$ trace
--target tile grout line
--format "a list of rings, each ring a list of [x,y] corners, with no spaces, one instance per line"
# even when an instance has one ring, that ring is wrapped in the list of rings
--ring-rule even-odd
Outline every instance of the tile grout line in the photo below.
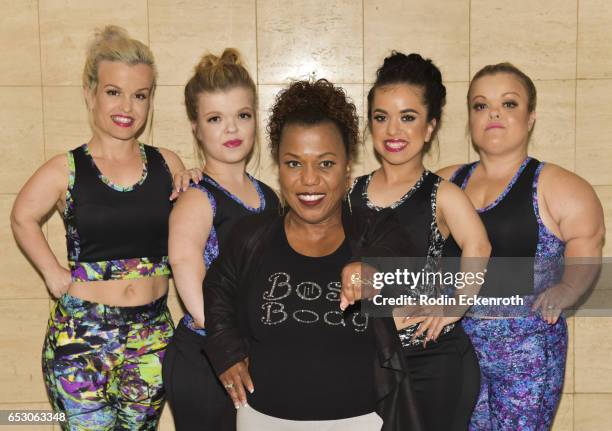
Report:
[[[38,29],[39,51],[40,73],[40,83],[41,103],[42,125],[42,132],[43,155],[43,159],[46,160],[46,151],[45,128],[45,121],[44,98],[43,71],[42,45],[40,22],[40,0],[37,0],[37,25]]]
[[[533,79],[534,83],[545,82],[568,82],[579,81],[612,81],[612,76],[605,78],[595,78],[565,79],[561,78],[541,79]],[[51,84],[44,86],[50,88],[81,88],[81,85],[77,84]],[[39,87],[39,85],[0,85],[0,88],[32,88]],[[283,86],[287,84],[287,82],[273,82],[262,83],[258,82],[257,85],[270,86]],[[338,81],[337,84],[350,85],[363,85],[374,84],[371,82],[342,82]],[[183,87],[183,84],[158,84],[156,88],[165,87]],[[450,84],[455,83],[469,83],[469,80],[448,80],[444,82]]]
[[[577,170],[577,128],[578,106],[578,54],[579,28],[580,22],[579,18],[580,12],[580,0],[576,0],[576,36],[575,59],[574,95],[574,168],[573,170],[575,174]],[[573,365],[572,376],[572,431],[576,430],[576,401],[575,397],[576,389],[576,337],[577,333],[576,328],[576,323],[575,319],[572,319],[572,333],[573,337],[572,344],[572,361]]]
[[[471,0],[468,0],[468,73],[467,80],[468,90],[470,85],[471,73],[471,18],[472,20],[471,11]],[[466,156],[465,160],[470,164],[470,153],[471,139],[468,132],[466,147]]]
[[[150,108],[151,111],[149,129],[149,142],[148,144],[153,146],[155,143],[154,130],[155,110],[154,103]],[[149,48],[152,52],[151,46],[150,25],[150,13],[149,0],[147,0],[146,6],[147,10],[146,16],[147,36],[147,44]]]
[[[362,142],[361,148],[362,152],[361,156],[363,169],[366,171],[368,170],[366,165],[367,157],[367,152],[365,139],[362,137],[365,136],[365,128],[368,128],[365,124],[365,118],[368,116],[364,113],[367,108],[367,104],[364,104],[365,98],[365,82],[366,80],[365,63],[365,0],[362,0],[361,6],[362,12],[362,66],[361,93],[362,115],[364,116],[363,125],[364,129],[362,133],[360,129],[360,134],[362,138]],[[354,175],[351,171],[351,181]]]
[[[470,82],[471,74],[471,17],[472,19],[471,12],[471,0],[468,0],[468,74],[467,79],[468,83]]]
[[[257,79],[257,84],[260,85],[259,60],[259,51],[258,28],[258,1],[254,0],[254,7],[255,41],[255,71]]]
[[[146,6],[147,6],[146,20],[147,20],[147,44],[150,48],[151,43],[150,30],[150,14],[149,1],[151,0],[147,0]]]
[[[573,172],[576,173],[577,171],[577,145],[578,141],[577,136],[577,128],[578,106],[578,55],[579,27],[580,23],[579,18],[580,4],[580,0],[577,0],[576,5],[576,37],[575,60],[575,69],[574,92],[574,157],[574,161]]]
[[[37,25],[39,45],[40,78],[41,111],[41,115],[42,125],[41,129],[42,133],[43,161],[46,162],[47,160],[46,135],[46,123],[45,100],[45,96],[43,76],[43,67],[42,44],[41,32],[40,17],[40,0],[37,0]],[[45,221],[44,227],[44,231],[43,233],[48,240],[49,236],[49,223]]]
[[[257,86],[257,93],[258,102],[257,111],[260,111],[259,100],[260,79],[259,64],[259,49],[258,26],[258,0],[254,0],[253,5],[254,3],[255,45],[255,70]],[[259,161],[257,165],[257,172],[255,173],[257,178],[261,178],[262,174],[261,154],[262,152],[262,130],[260,129],[265,129],[265,125],[262,124],[262,127],[258,130],[257,134],[256,139],[258,139],[259,153]],[[258,123],[261,123],[262,118],[258,118]]]

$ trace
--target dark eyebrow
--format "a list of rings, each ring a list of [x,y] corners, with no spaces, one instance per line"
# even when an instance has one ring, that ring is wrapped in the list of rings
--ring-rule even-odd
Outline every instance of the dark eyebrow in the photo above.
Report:
[[[411,108],[407,108],[400,111],[401,114],[408,113],[412,113],[419,114],[419,112],[418,111]],[[372,111],[376,112],[380,112],[384,114],[388,114],[388,112],[380,108],[376,108]]]
[[[285,156],[296,158],[300,158],[301,157],[297,155],[292,153],[286,153],[282,155]]]
[[[325,157],[330,155],[333,156],[337,156],[337,154],[333,152],[329,151],[331,152],[327,152],[320,155],[317,157],[320,158]],[[293,153],[286,153],[282,156],[289,157],[298,158],[302,157]]]
[[[331,152],[327,152],[320,155],[319,158],[320,158],[328,156],[337,156],[337,154],[333,152],[329,151]]]

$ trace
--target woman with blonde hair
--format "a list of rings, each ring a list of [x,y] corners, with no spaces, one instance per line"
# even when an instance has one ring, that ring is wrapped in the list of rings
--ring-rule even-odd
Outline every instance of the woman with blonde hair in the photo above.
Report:
[[[216,430],[235,430],[235,408],[217,377],[203,349],[207,341],[205,325],[202,284],[207,270],[219,254],[234,226],[247,216],[270,210],[277,211],[278,199],[270,188],[247,173],[247,164],[256,148],[257,112],[256,86],[245,67],[237,50],[228,47],[220,56],[206,54],[196,66],[194,73],[185,88],[185,102],[187,115],[191,123],[197,151],[205,161],[202,178],[179,197],[170,218],[169,254],[176,286],[187,312],[179,324],[164,361],[163,378],[177,430],[192,430],[196,428]]]
[[[183,171],[183,164],[173,152],[140,143],[137,138],[147,124],[156,83],[156,68],[151,50],[142,43],[129,37],[124,28],[108,26],[97,34],[89,47],[83,75],[83,89],[93,134],[86,143],[45,163],[26,183],[16,199],[11,216],[12,227],[16,240],[41,274],[51,294],[58,299],[52,310],[43,350],[43,370],[46,387],[54,410],[65,413],[64,430],[152,430],[156,428],[164,398],[160,369],[165,349],[174,331],[166,302],[170,270],[167,255],[168,219],[171,207],[172,174]],[[63,267],[51,250],[41,229],[41,223],[54,208],[62,214],[66,229],[69,269]]]

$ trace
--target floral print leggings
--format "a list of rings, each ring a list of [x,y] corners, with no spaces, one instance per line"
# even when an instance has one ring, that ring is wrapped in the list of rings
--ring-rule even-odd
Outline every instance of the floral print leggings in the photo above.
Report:
[[[44,344],[42,361],[45,384],[53,407],[56,412],[66,412],[67,420],[61,425],[64,430],[155,430],[164,400],[161,366],[166,347],[173,335],[173,325],[166,303],[165,296],[147,305],[132,307],[107,306],[86,301],[66,294],[58,300],[52,311]]]
[[[520,318],[494,319],[464,318],[462,322],[465,331],[471,339],[478,357],[481,371],[481,388],[479,398],[473,413],[469,429],[473,431],[544,431],[550,429],[562,392],[567,349],[567,327],[565,319],[561,317],[556,324],[550,325],[537,316]]]

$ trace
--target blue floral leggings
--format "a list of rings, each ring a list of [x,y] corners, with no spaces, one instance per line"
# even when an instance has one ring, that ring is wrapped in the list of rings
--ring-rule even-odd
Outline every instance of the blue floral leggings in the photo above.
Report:
[[[472,341],[478,357],[481,371],[481,387],[478,401],[471,419],[469,431],[544,431],[550,429],[562,392],[567,349],[567,325],[562,316],[556,324],[550,325],[537,316],[530,317],[509,319],[490,319],[464,318],[462,323],[465,331]]]

